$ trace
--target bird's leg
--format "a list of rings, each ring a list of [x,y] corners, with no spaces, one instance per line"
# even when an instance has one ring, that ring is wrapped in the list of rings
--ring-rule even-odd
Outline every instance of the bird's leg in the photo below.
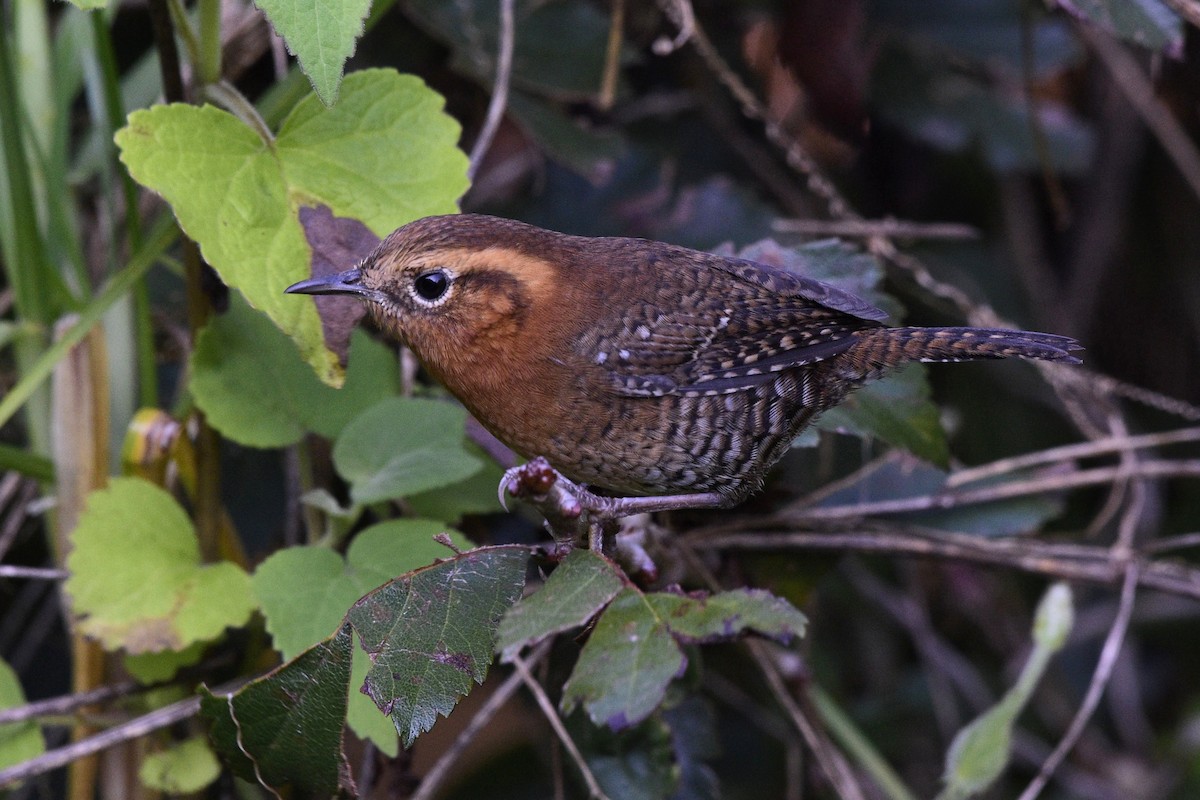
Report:
[[[542,513],[556,538],[588,542],[592,548],[601,551],[611,544],[617,519],[635,514],[694,508],[717,508],[726,504],[721,495],[716,492],[646,497],[609,497],[596,494],[561,475],[541,456],[525,464],[506,471],[499,485],[499,498],[504,506],[506,493],[527,501]]]

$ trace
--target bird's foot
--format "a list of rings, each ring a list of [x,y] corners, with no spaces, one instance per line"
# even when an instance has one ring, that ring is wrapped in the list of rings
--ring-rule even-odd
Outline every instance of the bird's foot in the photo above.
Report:
[[[618,520],[633,515],[689,508],[716,508],[726,504],[720,493],[709,493],[640,497],[612,497],[599,495],[565,477],[555,470],[544,457],[537,457],[525,464],[506,470],[498,488],[500,501],[507,511],[506,494],[524,500],[541,512],[556,540],[586,542],[597,551],[612,550]]]

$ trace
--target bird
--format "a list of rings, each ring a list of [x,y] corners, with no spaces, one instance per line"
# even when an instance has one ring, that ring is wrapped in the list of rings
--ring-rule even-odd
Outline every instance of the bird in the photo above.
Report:
[[[850,292],[779,267],[645,239],[567,235],[513,220],[477,214],[455,214],[418,219],[393,231],[359,265],[338,274],[301,281],[285,289],[294,294],[360,297],[381,333],[410,347],[425,369],[501,441],[525,458],[544,457],[557,472],[584,488],[597,510],[615,515],[678,508],[733,507],[762,488],[767,470],[784,455],[799,432],[823,411],[841,402],[852,390],[907,362],[950,362],[1015,357],[1079,364],[1077,340],[1049,333],[964,327],[888,327],[885,312]]]

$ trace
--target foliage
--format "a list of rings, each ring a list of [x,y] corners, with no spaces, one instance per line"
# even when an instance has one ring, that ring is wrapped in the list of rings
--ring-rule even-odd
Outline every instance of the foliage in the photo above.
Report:
[[[0,787],[35,775],[50,727],[69,725],[77,740],[117,716],[155,720],[143,745],[103,764],[170,795],[228,791],[229,774],[268,791],[332,797],[420,783],[421,796],[700,798],[756,796],[1015,796],[1042,764],[1029,754],[1072,745],[1067,709],[1093,710],[1130,626],[1137,588],[1196,598],[1200,576],[1142,542],[1196,529],[1195,462],[1154,448],[1195,446],[1194,429],[1130,438],[1197,415],[1200,392],[1200,347],[1185,332],[1200,313],[1190,280],[1200,159],[1187,133],[1200,123],[1185,42],[1188,4],[1172,0],[1076,0],[1053,7],[974,0],[704,4],[518,0],[223,4],[97,3],[5,5],[0,54],[0,554],[21,587],[0,599],[0,706],[22,712],[0,725]],[[1008,366],[907,368],[854,394],[800,436],[759,497],[736,511],[630,521],[609,555],[550,541],[527,509],[504,515],[495,491],[511,458],[397,346],[371,331],[356,300],[285,295],[288,284],[350,268],[402,223],[459,209],[499,214],[578,234],[645,236],[794,269],[866,298],[898,324],[1018,324],[1085,338],[1091,365],[1146,386]],[[1092,719],[1087,757],[1062,770],[1061,797],[1108,786],[1119,762],[1146,797],[1196,794],[1194,690],[1183,640],[1142,626],[1112,701],[1135,721]],[[1045,577],[1097,583],[1075,596],[1055,583],[1037,607],[1032,650],[1020,635]],[[98,772],[76,758],[64,783],[72,800],[94,796]],[[95,690],[44,710],[24,699]],[[289,58],[274,64],[265,26],[283,38]],[[504,99],[498,131],[488,140],[488,103]],[[858,552],[836,562],[792,549]],[[1162,625],[1195,617],[1181,602]],[[1121,404],[1125,395],[1152,405],[1153,414]],[[453,711],[469,692],[476,711]],[[61,578],[61,592],[32,591]]]

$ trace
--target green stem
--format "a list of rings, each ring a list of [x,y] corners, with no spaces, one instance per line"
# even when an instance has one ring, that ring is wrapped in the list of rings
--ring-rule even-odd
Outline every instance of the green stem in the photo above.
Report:
[[[197,73],[202,83],[209,85],[218,83],[221,78],[221,40],[220,36],[221,10],[220,0],[199,0],[198,6],[199,16],[199,47],[196,65]]]
[[[809,693],[815,707],[831,734],[848,753],[874,780],[887,797],[893,800],[917,800],[874,746],[857,728],[847,714],[819,687],[814,684],[809,686]]]
[[[55,479],[55,470],[53,462],[49,459],[15,446],[0,443],[0,472],[12,470],[34,479],[44,484],[51,484]]]

